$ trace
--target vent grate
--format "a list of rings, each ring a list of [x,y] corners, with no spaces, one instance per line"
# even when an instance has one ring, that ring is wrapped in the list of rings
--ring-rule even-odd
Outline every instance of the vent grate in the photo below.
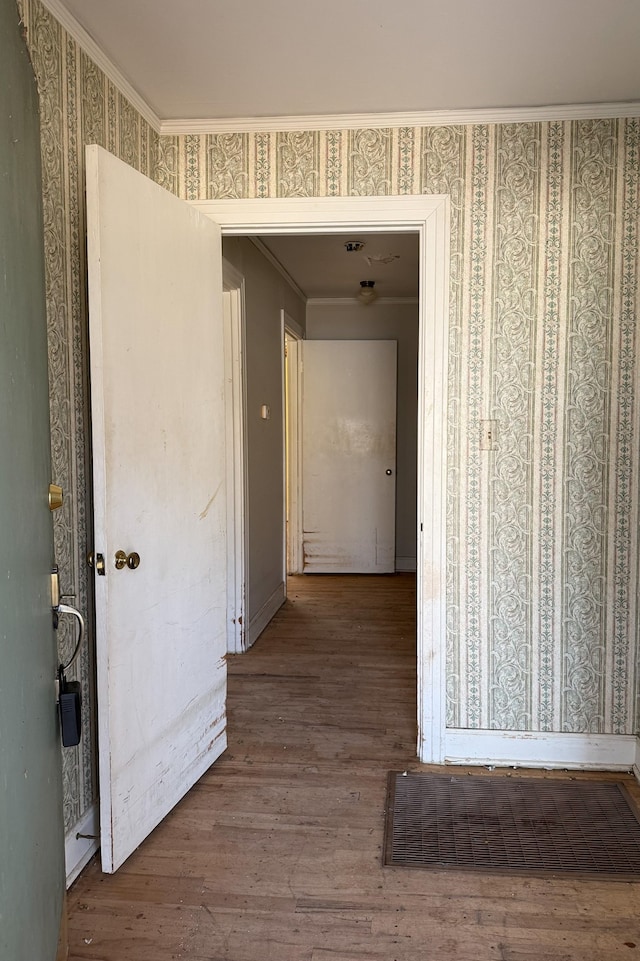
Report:
[[[392,771],[389,776],[386,826],[383,864],[425,868],[447,868],[508,873],[569,874],[623,880],[640,880],[640,822],[628,792],[620,782],[466,775],[402,774]]]

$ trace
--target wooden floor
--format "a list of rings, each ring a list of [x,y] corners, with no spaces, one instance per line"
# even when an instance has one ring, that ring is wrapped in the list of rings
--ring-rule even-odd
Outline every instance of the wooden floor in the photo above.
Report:
[[[415,758],[416,737],[414,580],[412,576],[291,578],[288,602],[249,653],[229,658],[229,750],[115,876],[103,875],[93,862],[69,892],[71,961],[375,961],[615,961],[640,957],[640,884],[510,877],[381,867],[386,774],[389,769],[420,769]]]

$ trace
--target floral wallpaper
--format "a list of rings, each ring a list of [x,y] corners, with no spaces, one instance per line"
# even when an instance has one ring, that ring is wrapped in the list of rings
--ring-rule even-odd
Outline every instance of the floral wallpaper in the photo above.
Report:
[[[153,176],[158,154],[158,137],[38,0],[23,0],[19,5],[40,94],[48,329],[53,481],[64,488],[64,507],[53,515],[55,556],[60,572],[61,588],[92,624],[92,601],[86,555],[92,541],[91,518],[90,427],[88,416],[88,372],[84,181],[84,145],[97,142],[148,175]],[[66,829],[73,827],[95,798],[95,734],[93,721],[93,630],[76,668],[83,687],[83,737],[79,748],[62,750]],[[68,658],[75,644],[74,625],[63,617],[58,633],[61,658]]]
[[[91,617],[90,583],[85,558],[91,530],[83,177],[83,145],[98,142],[182,198],[370,195],[447,193],[452,205],[448,407],[447,709],[449,726],[514,730],[629,734],[639,730],[638,609],[638,480],[640,372],[638,366],[640,119],[633,119],[159,137],[37,0],[19,1],[40,90],[54,477],[66,491],[65,509],[55,516],[56,553],[64,591]],[[73,825],[94,797],[93,748],[88,738],[80,750],[64,752],[66,824]],[[479,450],[480,420],[498,421],[498,450]],[[90,651],[80,663],[87,718],[92,711]],[[61,633],[63,650],[72,639]]]

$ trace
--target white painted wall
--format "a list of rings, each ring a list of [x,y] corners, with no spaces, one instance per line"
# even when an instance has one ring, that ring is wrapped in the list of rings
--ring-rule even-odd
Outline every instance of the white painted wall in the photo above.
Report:
[[[247,411],[246,420],[248,487],[248,642],[252,643],[284,598],[283,534],[284,530],[283,419],[282,392],[283,350],[281,320],[283,308],[304,331],[306,305],[250,240],[240,237],[223,238],[223,255],[245,278]],[[270,406],[270,420],[262,419],[260,413],[262,405]]]
[[[366,307],[354,301],[354,304],[321,304],[315,301],[307,306],[307,338],[323,340],[396,340],[398,344],[397,450],[396,503],[396,570],[416,569],[416,484],[417,462],[417,360],[419,317],[417,304],[389,304],[377,302]]]

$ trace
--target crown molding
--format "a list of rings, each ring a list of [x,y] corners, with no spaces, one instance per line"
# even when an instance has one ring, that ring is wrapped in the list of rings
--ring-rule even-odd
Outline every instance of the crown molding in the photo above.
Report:
[[[281,263],[263,242],[256,236],[250,236],[249,239],[253,244],[281,275],[297,296],[306,304],[307,300],[306,294],[302,290]]]
[[[521,122],[538,122],[558,120],[597,119],[640,117],[640,101],[592,104],[576,104],[528,107],[484,108],[461,110],[356,114],[341,114],[306,116],[242,117],[223,119],[209,119],[165,120],[160,123],[161,135],[213,134],[361,129],[398,127],[444,126],[470,124],[491,124]]]
[[[377,305],[381,306],[400,305],[418,305],[419,301],[418,297],[378,297],[370,304],[362,305],[357,296],[352,297],[316,297],[307,299],[307,307],[342,307],[358,305],[369,308]]]
[[[62,0],[40,0],[70,36],[71,36],[158,134],[170,136],[197,134],[213,134],[363,129],[391,127],[417,127],[562,120],[640,117],[640,101],[558,105],[527,107],[508,107],[402,112],[289,116],[182,119],[162,120],[64,5]]]
[[[60,0],[40,0],[60,24],[67,33],[71,36],[138,112],[159,135],[161,132],[161,122],[159,117],[146,101],[136,90],[76,19],[66,8]]]

